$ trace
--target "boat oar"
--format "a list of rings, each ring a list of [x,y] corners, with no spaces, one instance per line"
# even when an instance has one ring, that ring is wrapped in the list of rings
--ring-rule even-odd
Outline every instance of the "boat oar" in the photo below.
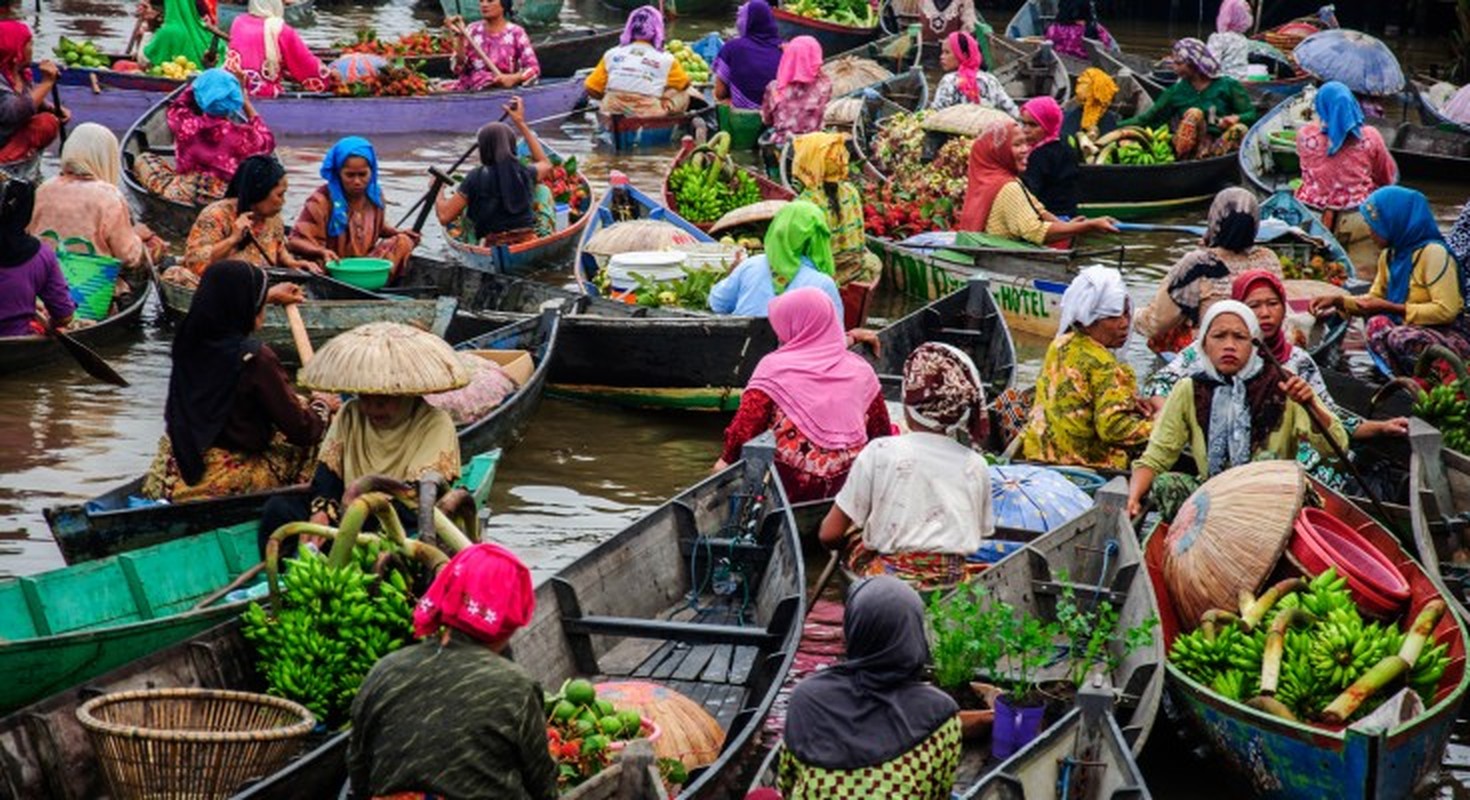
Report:
[[[1338,460],[1345,465],[1349,472],[1369,498],[1377,515],[1388,528],[1396,527],[1373,487],[1364,480],[1355,463],[1350,459],[1345,451],[1330,434],[1326,426],[1307,408],[1309,418],[1313,426],[1328,443]],[[1252,342],[1265,359],[1279,369],[1284,369],[1282,364],[1268,348],[1257,338],[1253,338]],[[1320,397],[1317,402],[1321,402]]]
[[[123,52],[124,58],[133,59],[136,57],[136,50],[141,43],[143,23],[143,17],[139,16],[136,21],[129,38],[126,46]]]
[[[462,23],[447,26],[459,35],[481,60],[490,72],[493,78],[497,81],[502,77],[502,73],[479,44],[469,33],[466,27]]]
[[[306,365],[314,355],[314,350],[308,334],[296,303],[287,304],[284,308],[294,343],[302,365]]]
[[[1203,237],[1206,233],[1206,227],[1194,225],[1117,222],[1116,227],[1121,232],[1169,232],[1184,233]]]
[[[122,387],[131,385],[113,367],[92,350],[66,333],[56,328],[53,320],[48,320],[47,334],[57,341],[88,374],[100,381]]]
[[[52,100],[54,107],[54,112],[59,122],[59,132],[58,153],[64,145],[66,140],[66,121],[63,116],[61,100],[59,89],[59,76],[58,82],[53,84],[52,89]]]
[[[431,168],[430,173],[434,176],[434,180],[429,190],[412,206],[408,210],[398,222],[397,227],[401,228],[416,211],[423,207],[413,226],[413,231],[421,231],[433,204],[434,199],[443,182],[438,175],[433,175],[437,168]],[[478,140],[469,146],[450,168],[445,174],[453,174],[478,148]]]

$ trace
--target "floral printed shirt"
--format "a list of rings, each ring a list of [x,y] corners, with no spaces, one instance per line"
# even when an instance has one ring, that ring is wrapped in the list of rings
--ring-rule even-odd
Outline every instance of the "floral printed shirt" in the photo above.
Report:
[[[977,74],[977,84],[979,91],[979,104],[999,110],[1013,117],[1019,117],[1019,109],[997,78],[988,72],[982,71]],[[944,75],[938,84],[929,108],[937,110],[964,103],[970,102],[960,89],[958,81],[960,77],[956,71]]]
[[[779,145],[796,136],[821,129],[827,104],[831,98],[831,83],[825,75],[820,75],[811,83],[790,83],[783,92],[777,92],[775,80],[767,87],[761,111],[763,121],[771,128],[771,143]]]
[[[1050,463],[1113,469],[1127,469],[1131,458],[1129,450],[1140,448],[1147,442],[1152,428],[1151,421],[1136,409],[1135,396],[1136,377],[1132,368],[1116,359],[1113,354],[1089,336],[1074,331],[1058,338],[1049,346],[1036,384],[1036,401],[1030,421],[1022,436],[1025,458]]]
[[[1359,135],[1344,143],[1336,154],[1328,155],[1329,139],[1316,122],[1303,126],[1295,140],[1301,166],[1302,183],[1296,192],[1296,198],[1313,207],[1339,209],[1356,208],[1377,188],[1395,183],[1398,176],[1398,168],[1380,133],[1370,125],[1363,125]]]
[[[540,75],[539,63],[528,35],[522,27],[510,23],[499,33],[488,33],[482,20],[470,24],[466,29],[502,74],[529,73],[532,79]],[[462,63],[456,62],[453,67],[460,78],[454,87],[461,91],[474,91],[492,84],[494,80],[492,73],[482,59],[471,49]]]

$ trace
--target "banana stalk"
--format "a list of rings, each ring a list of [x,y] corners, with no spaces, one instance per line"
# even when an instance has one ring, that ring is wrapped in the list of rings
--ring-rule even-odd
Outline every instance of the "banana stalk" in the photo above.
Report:
[[[1280,613],[1273,621],[1267,634],[1262,660],[1260,684],[1260,695],[1268,697],[1274,696],[1278,686],[1285,643],[1285,633],[1288,628],[1312,624],[1316,620],[1311,614],[1299,608],[1291,608]],[[1268,591],[1268,595],[1283,584],[1279,584]]]
[[[1242,603],[1241,620],[1247,632],[1253,631],[1261,622],[1280,598],[1291,592],[1305,589],[1307,585],[1306,581],[1298,577],[1281,581],[1271,587],[1257,598],[1252,599],[1250,603],[1244,603],[1249,594],[1242,591]]]
[[[1263,695],[1247,700],[1245,705],[1283,719],[1295,722],[1298,720],[1288,707],[1273,697]]]
[[[1435,626],[1446,611],[1446,604],[1438,598],[1427,603],[1416,618],[1404,640],[1398,655],[1410,668],[1416,663]]]
[[[1382,659],[1334,699],[1324,710],[1322,714],[1323,721],[1329,724],[1340,724],[1347,720],[1368,698],[1409,671],[1410,665],[1398,655],[1390,655]]]
[[[1204,613],[1201,617],[1200,627],[1204,632],[1205,641],[1213,641],[1222,628],[1239,623],[1240,619],[1235,613],[1221,609],[1213,609]]]

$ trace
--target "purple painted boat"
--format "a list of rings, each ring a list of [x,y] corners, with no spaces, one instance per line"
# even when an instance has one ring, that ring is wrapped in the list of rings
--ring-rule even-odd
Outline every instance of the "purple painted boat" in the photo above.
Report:
[[[574,77],[546,81],[527,87],[479,92],[454,92],[408,97],[350,97],[316,93],[291,93],[275,98],[254,100],[255,107],[277,137],[333,138],[344,135],[367,133],[378,135],[432,133],[472,133],[484,124],[500,118],[508,101],[514,97],[521,97],[526,119],[532,121],[565,115],[584,102],[585,91],[582,79]]]
[[[71,113],[72,123],[93,122],[108,128],[120,137],[157,102],[181,85],[183,81],[147,75],[142,73],[118,72],[113,70],[66,67],[61,72],[59,81],[61,102]]]

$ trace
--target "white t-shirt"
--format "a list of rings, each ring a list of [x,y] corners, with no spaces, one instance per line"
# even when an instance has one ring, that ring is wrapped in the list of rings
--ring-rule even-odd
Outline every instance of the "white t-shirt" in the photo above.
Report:
[[[635,42],[631,44],[610,49],[604,56],[608,75],[607,90],[656,97],[664,92],[675,57],[667,53],[655,49],[643,42]]]
[[[946,436],[920,431],[873,440],[859,453],[835,502],[861,529],[866,548],[883,553],[919,552],[970,555],[995,531],[989,473],[984,456]]]

